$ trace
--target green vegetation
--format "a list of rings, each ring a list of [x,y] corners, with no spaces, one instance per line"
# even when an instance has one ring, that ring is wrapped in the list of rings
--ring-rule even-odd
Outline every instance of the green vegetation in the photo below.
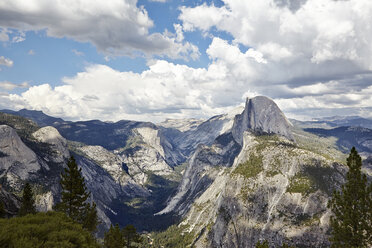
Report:
[[[270,247],[268,241],[266,240],[262,241],[259,241],[257,242],[255,247],[258,248],[268,248]],[[284,248],[296,248],[293,246],[289,246],[288,244],[284,243],[280,246],[277,247]]]
[[[201,212],[210,204],[210,200],[209,200],[205,202],[200,204],[194,203],[193,205],[196,210],[196,211]]]
[[[303,174],[308,176],[308,177],[312,182],[315,187],[321,190],[331,196],[332,192],[332,183],[331,179],[336,171],[333,167],[327,166],[323,166],[319,165],[311,166],[310,165],[304,167]]]
[[[35,201],[32,189],[30,184],[27,182],[25,185],[21,202],[21,206],[19,210],[19,216],[23,216],[28,214],[32,214],[36,213],[35,205]]]
[[[118,224],[114,225],[116,226],[111,226],[109,230],[105,233],[104,238],[104,247],[107,248],[111,248],[128,247],[126,248],[138,247],[142,240],[141,236],[137,233],[135,227],[132,225],[128,225],[122,229],[121,230]]]
[[[125,243],[125,242],[122,231],[121,230],[118,224],[117,224],[114,226],[111,225],[109,230],[105,233],[104,238],[104,247],[107,248],[111,248],[124,247]]]
[[[269,248],[269,245],[267,240],[263,240],[265,241],[259,241],[257,242],[255,247],[258,248]]]
[[[145,144],[140,135],[138,133],[137,135],[133,135],[128,138],[126,142],[125,147],[121,148],[120,151],[124,151],[128,149],[133,148],[137,146],[143,145]]]
[[[153,245],[154,247],[175,248],[181,248],[190,247],[195,238],[195,236],[193,232],[187,232],[186,230],[187,226],[181,226],[179,227],[175,225],[171,225],[166,231],[157,233],[153,233]]]
[[[319,189],[326,193],[330,196],[331,194],[332,183],[331,179],[335,172],[335,168],[328,166],[324,166],[317,164],[317,160],[312,162],[313,165],[304,165],[303,170],[290,179],[290,183],[288,189],[287,187],[287,192],[292,193],[301,193],[307,195],[314,192]]]
[[[39,129],[38,125],[32,121],[26,118],[14,115],[2,113],[0,113],[0,125],[7,125],[15,129],[17,132],[21,137],[30,138],[31,134]]]
[[[85,184],[83,176],[81,174],[81,168],[79,169],[73,156],[71,156],[64,171],[61,176],[61,182],[62,191],[61,202],[57,204],[56,209],[64,213],[75,221],[83,225],[83,227],[92,232],[95,231],[98,224],[98,219],[95,204],[90,204],[86,202],[90,195]]]
[[[287,189],[287,192],[292,193],[300,193],[306,195],[307,195],[316,191],[316,188],[313,182],[309,177],[300,175],[296,175],[290,179],[290,183]]]
[[[353,147],[347,160],[347,165],[349,169],[346,176],[346,182],[342,187],[341,192],[335,191],[333,197],[329,203],[329,206],[333,213],[330,221],[331,229],[331,237],[332,247],[372,247],[372,183],[368,183],[366,175],[361,172],[362,162],[361,158],[355,148]]]
[[[274,177],[276,175],[280,174],[280,171],[276,170],[267,170],[266,172],[266,176],[269,177]]]
[[[7,219],[0,219],[0,247],[26,248],[43,247],[53,248],[56,247],[77,247],[88,248],[99,247],[95,240],[89,232],[83,229],[81,225],[72,220],[63,213],[51,212],[40,213]]]
[[[339,151],[337,147],[337,137],[321,137],[317,135],[307,132],[299,128],[295,128],[293,133],[295,137],[298,147],[305,150],[309,151],[324,157],[328,160],[335,161],[341,163],[346,159],[346,155]]]
[[[136,228],[132,225],[126,225],[122,230],[123,237],[125,242],[125,246],[128,248],[138,247],[137,246],[140,242],[141,244],[142,239],[140,235],[136,232]]]
[[[239,164],[233,173],[235,174],[239,174],[245,177],[245,178],[249,178],[256,177],[259,173],[263,171],[263,157],[260,153],[260,155],[256,155],[253,153],[251,153],[248,160],[246,162]]]

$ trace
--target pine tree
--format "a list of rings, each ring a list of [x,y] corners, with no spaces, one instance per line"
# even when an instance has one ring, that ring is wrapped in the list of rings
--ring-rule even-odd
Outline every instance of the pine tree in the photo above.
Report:
[[[123,233],[118,224],[117,224],[114,226],[111,225],[109,230],[105,233],[104,238],[104,247],[107,248],[120,248],[125,246],[125,241],[123,235]]]
[[[141,236],[136,232],[136,228],[132,225],[128,225],[124,227],[122,232],[124,237],[126,247],[128,248],[137,247],[132,243],[140,243],[141,241]]]
[[[59,213],[50,211],[45,213],[41,213],[6,219],[0,219],[0,247],[5,248],[33,248],[37,247],[42,248],[65,248],[69,247],[88,248],[97,248],[101,247],[96,241],[92,235],[79,224],[72,220],[63,213]]]
[[[92,233],[95,232],[99,223],[97,214],[96,205],[94,202],[93,203],[91,206],[89,205],[86,210],[85,217],[83,224],[83,227]]]
[[[353,147],[347,160],[347,166],[350,168],[346,175],[346,182],[342,187],[341,193],[335,191],[332,199],[329,204],[329,206],[333,213],[330,223],[331,227],[331,237],[332,247],[372,247],[372,184],[368,184],[366,175],[361,172],[362,162],[361,158],[355,148]]]
[[[91,231],[95,231],[98,223],[97,215],[96,206],[95,204],[91,205],[86,202],[90,196],[90,192],[88,192],[85,183],[84,179],[81,173],[81,168],[79,169],[75,160],[73,156],[71,156],[64,171],[61,176],[61,182],[62,191],[61,202],[57,205],[56,209],[63,212],[68,216],[79,223],[83,225],[84,228]]]
[[[28,214],[32,214],[36,213],[35,204],[35,202],[31,186],[28,182],[25,185],[21,202],[21,206],[19,210],[19,216],[23,216]]]
[[[2,201],[0,201],[0,218],[4,218],[6,213],[5,210],[5,209],[4,205]]]

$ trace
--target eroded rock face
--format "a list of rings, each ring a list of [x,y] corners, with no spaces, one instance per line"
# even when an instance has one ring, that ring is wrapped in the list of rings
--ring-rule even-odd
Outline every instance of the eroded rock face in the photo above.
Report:
[[[32,135],[37,141],[49,144],[51,149],[54,153],[49,156],[45,159],[51,160],[57,163],[61,163],[65,161],[65,160],[69,158],[70,154],[67,148],[67,143],[66,139],[62,137],[56,128],[50,126],[46,126],[46,127],[41,128],[32,134]]]
[[[5,216],[6,217],[11,217],[17,214],[21,204],[20,198],[17,196],[5,190],[0,183],[0,201],[4,204]]]
[[[186,130],[181,132],[177,130],[172,129],[164,131],[166,137],[174,143],[176,147],[186,158],[191,156],[195,151],[199,144],[208,145],[212,145],[215,139],[220,135],[230,132],[233,126],[235,116],[243,111],[244,107],[237,107],[237,108],[228,113],[220,115],[215,116],[205,121],[197,123],[198,125],[188,129],[184,128],[178,130]],[[191,120],[192,124],[194,122]]]
[[[243,135],[244,131],[250,130],[259,133],[279,134],[291,140],[294,140],[293,136],[290,130],[291,125],[283,113],[279,108],[274,101],[266,97],[262,96],[258,96],[250,99],[247,98],[245,108],[242,114],[236,116],[234,122],[232,130],[233,135],[235,139],[239,144],[243,144]]]
[[[43,212],[52,211],[55,203],[53,195],[54,194],[50,191],[47,192],[42,194],[36,195],[35,200],[36,210],[40,212]]]
[[[95,165],[91,165],[92,167],[101,166],[104,170],[103,174],[108,173],[122,191],[121,193],[118,191],[118,195],[127,194],[127,196],[133,196],[146,195],[149,193],[133,179],[124,168],[125,164],[121,157],[111,152],[100,146],[83,146],[78,148],[79,151],[84,154],[85,157],[95,162]],[[80,158],[82,164],[90,165],[92,163]],[[88,168],[86,173],[87,177],[90,174]],[[92,180],[96,177],[89,176]]]
[[[40,170],[41,166],[39,163],[38,158],[34,152],[24,144],[14,129],[6,125],[0,125],[0,149],[1,153],[0,160],[0,177],[6,177],[8,183],[12,188],[19,189],[20,185],[20,182],[28,179],[33,176]]]
[[[344,167],[322,156],[294,146],[291,142],[279,136],[257,136],[245,131],[243,148],[231,168],[223,167],[204,167],[203,175],[209,177],[212,181],[191,203],[191,208],[185,213],[177,209],[184,217],[183,224],[187,225],[189,230],[201,235],[194,240],[195,247],[255,247],[255,243],[260,239],[268,240],[271,245],[279,246],[284,242],[294,245],[301,245],[307,247],[328,247],[329,212],[327,205],[331,192],[339,188],[343,181]]]
[[[187,212],[190,206],[196,198],[208,188],[215,178],[219,167],[228,167],[232,165],[236,156],[239,154],[241,147],[233,138],[231,132],[218,137],[212,146],[199,145],[196,151],[191,158],[188,166],[185,171],[176,195],[170,200],[166,208],[157,214],[163,214],[174,211],[181,215]],[[215,173],[207,173],[211,171]],[[215,170],[212,168],[218,168]]]

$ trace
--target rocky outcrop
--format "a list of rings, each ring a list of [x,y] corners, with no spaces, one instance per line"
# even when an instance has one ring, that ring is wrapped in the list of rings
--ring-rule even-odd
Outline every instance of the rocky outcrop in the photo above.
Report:
[[[247,98],[245,108],[242,114],[236,115],[232,129],[232,132],[235,139],[239,144],[243,144],[243,133],[248,130],[258,133],[279,134],[291,140],[294,140],[293,136],[290,130],[291,125],[283,113],[279,108],[274,101],[264,96],[258,96],[251,99]]]
[[[5,177],[10,187],[19,190],[21,186],[20,182],[21,182],[35,176],[36,172],[41,169],[37,155],[29,148],[25,145],[18,135],[14,129],[6,125],[0,125],[0,177]]]
[[[217,138],[212,146],[199,145],[196,151],[191,158],[185,171],[181,183],[175,196],[171,198],[165,209],[158,213],[160,215],[173,211],[181,215],[187,212],[190,206],[196,198],[208,188],[215,178],[219,170],[218,169],[214,170],[213,168],[228,167],[232,165],[236,156],[239,154],[241,147],[233,138],[231,133],[221,135]],[[215,173],[207,173],[212,171]]]
[[[187,131],[194,130],[206,120],[203,120],[191,118],[192,119],[167,119],[163,122],[162,122],[157,125],[165,128],[174,129],[175,129],[181,132],[185,132]]]
[[[50,191],[40,194],[38,194],[35,196],[35,200],[36,210],[40,212],[43,212],[52,211],[55,203],[54,197],[52,192]]]
[[[212,145],[216,138],[220,135],[225,133],[230,132],[233,126],[235,116],[243,111],[244,107],[238,107],[228,113],[224,114],[215,116],[205,121],[201,122],[195,122],[192,120],[190,122],[195,124],[190,128],[177,128],[179,129],[169,128],[163,131],[164,135],[173,143],[175,148],[181,152],[185,158],[189,157],[194,153],[197,148],[199,144],[208,145]],[[166,125],[164,126],[173,127],[170,125]],[[184,119],[180,121],[185,122]]]
[[[271,245],[279,246],[284,242],[292,245],[308,247],[325,247],[329,246],[327,233],[330,213],[327,209],[327,203],[331,193],[334,189],[338,189],[343,181],[344,167],[334,161],[295,146],[290,142],[280,136],[256,136],[252,133],[246,132],[243,138],[243,147],[231,168],[225,167],[211,167],[203,172],[204,176],[211,178],[212,182],[191,203],[191,207],[186,214],[178,210],[184,217],[184,221],[180,224],[188,227],[187,231],[195,233],[194,247],[254,247],[256,242],[261,239],[268,240]]]
[[[18,213],[18,209],[20,208],[21,203],[20,198],[12,193],[9,192],[3,188],[1,184],[0,185],[0,202],[2,202],[4,206],[5,214],[4,218],[5,217],[10,217],[14,216]]]
[[[129,171],[126,171],[126,166],[125,162],[121,158],[121,157],[111,152],[100,146],[83,146],[76,149],[80,152],[87,158],[95,162],[95,165],[92,165],[93,167],[100,166],[111,176],[115,183],[119,185],[121,192],[119,195],[136,196],[147,196],[149,193],[129,175]],[[91,162],[87,162],[87,160],[81,159],[83,164],[91,164]],[[85,173],[88,175],[90,173]]]
[[[50,149],[54,152],[51,155],[44,159],[48,160],[51,160],[57,163],[61,163],[65,161],[65,160],[69,158],[70,154],[67,148],[67,143],[66,139],[62,137],[56,128],[50,126],[46,126],[46,127],[41,128],[32,134],[32,135],[37,141],[48,144],[50,145]]]

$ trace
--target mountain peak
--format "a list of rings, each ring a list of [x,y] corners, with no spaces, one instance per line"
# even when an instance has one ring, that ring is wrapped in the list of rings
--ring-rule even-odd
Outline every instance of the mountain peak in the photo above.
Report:
[[[234,139],[239,143],[242,144],[243,140],[243,132],[249,130],[260,133],[269,133],[278,134],[283,136],[291,140],[295,140],[294,139],[290,130],[291,125],[283,113],[273,100],[267,97],[263,96],[257,96],[253,98],[247,98],[244,110],[240,115],[236,115],[234,122],[232,131]]]

